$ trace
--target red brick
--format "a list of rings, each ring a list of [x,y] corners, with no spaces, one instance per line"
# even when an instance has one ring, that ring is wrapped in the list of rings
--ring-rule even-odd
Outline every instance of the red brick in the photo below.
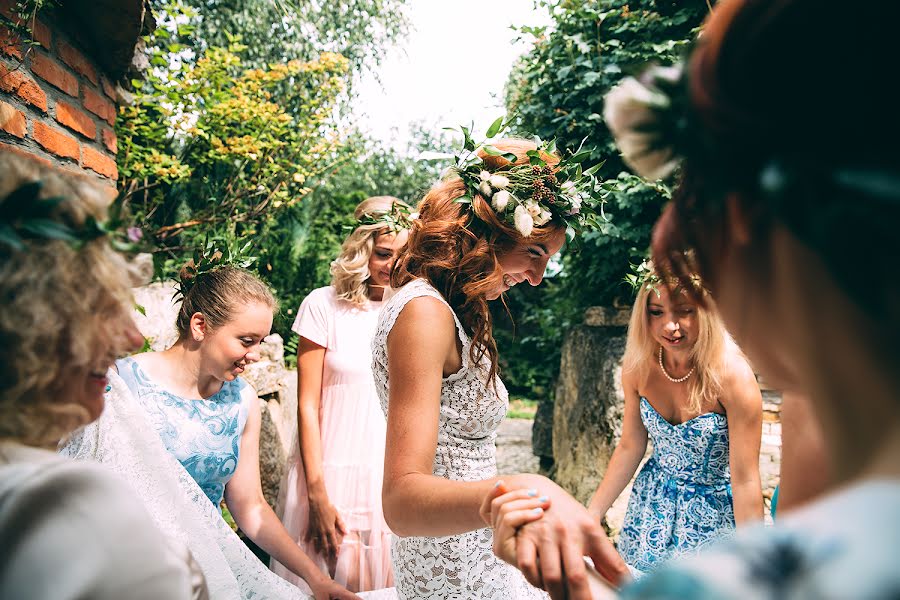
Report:
[[[109,129],[103,128],[101,132],[103,142],[107,149],[114,154],[117,154],[117,136],[113,131]]]
[[[0,25],[0,52],[6,55],[11,56],[19,60],[22,60],[21,44],[21,39],[19,35],[3,25]]]
[[[96,92],[92,89],[88,87],[83,87],[84,100],[83,105],[85,109],[93,113],[106,121],[112,126],[115,122],[115,118],[116,114],[115,105],[102,95]]]
[[[45,112],[47,111],[47,101],[46,94],[35,81],[20,69],[16,69],[10,70],[0,63],[0,90],[10,94],[14,94],[26,102]]]
[[[39,144],[49,152],[62,157],[72,158],[77,161],[79,158],[79,146],[77,141],[72,137],[53,127],[47,125],[40,121],[34,121],[33,137]]]
[[[49,27],[41,21],[36,19],[34,23],[32,34],[33,39],[50,51],[51,39],[52,35]]]
[[[82,146],[83,152],[83,161],[82,163],[85,168],[89,168],[100,174],[113,179],[117,179],[118,173],[115,160],[104,154],[93,149],[86,145]]]
[[[61,100],[56,102],[56,120],[60,123],[92,140],[96,139],[97,130],[93,119],[83,111],[68,103]]]
[[[6,17],[11,21],[16,22],[20,20],[19,16],[15,10],[16,4],[16,0],[0,0],[0,13]]]
[[[16,154],[18,156],[31,160],[39,162],[48,167],[54,167],[53,163],[49,160],[41,156],[34,153],[36,151],[29,149],[26,152],[22,147],[0,142],[0,152],[7,152]]]
[[[52,85],[73,97],[77,97],[79,88],[76,76],[63,66],[51,58],[39,52],[34,52],[31,57],[31,68],[32,72]]]
[[[105,77],[101,77],[101,82],[103,91],[107,97],[115,102],[117,96],[115,86],[110,83]]]
[[[78,50],[69,44],[63,41],[58,41],[57,52],[62,61],[74,70],[87,78],[95,85],[99,85],[99,79],[95,68],[85,56]]]
[[[23,140],[27,132],[25,115],[8,103],[0,101],[0,129]]]

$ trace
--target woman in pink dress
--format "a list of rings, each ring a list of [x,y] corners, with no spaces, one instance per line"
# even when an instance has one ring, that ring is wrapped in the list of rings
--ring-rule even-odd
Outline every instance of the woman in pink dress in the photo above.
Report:
[[[295,446],[282,487],[280,506],[284,525],[310,557],[335,580],[355,592],[385,588],[393,585],[390,557],[391,534],[382,514],[381,494],[385,440],[385,420],[378,401],[371,371],[371,344],[394,259],[407,238],[409,206],[395,198],[385,196],[366,199],[354,210],[358,225],[343,243],[339,257],[331,264],[332,285],[312,291],[302,303],[292,329],[300,336],[298,351],[298,442]],[[272,570],[299,586],[303,582],[275,561]]]

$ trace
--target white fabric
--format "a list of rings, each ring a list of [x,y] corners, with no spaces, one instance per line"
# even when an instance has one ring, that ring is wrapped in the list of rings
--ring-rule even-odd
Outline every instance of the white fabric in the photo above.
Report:
[[[24,446],[11,442],[1,442],[0,447],[0,598],[39,598],[43,600],[64,600],[82,598],[109,600],[128,598],[147,600],[192,598],[192,583],[197,575],[189,554],[171,547],[154,526],[139,500],[127,487],[100,466],[68,460],[49,451]],[[198,578],[198,597],[205,597],[205,587]]]
[[[96,460],[114,471],[141,497],[155,524],[164,534],[189,546],[205,575],[212,599],[305,598],[300,590],[272,574],[250,551],[225,522],[217,509],[178,461],[167,452],[155,430],[121,378],[113,371],[109,371],[111,388],[106,397],[106,406],[100,419],[77,432],[59,452],[74,458]]]
[[[438,538],[420,537],[396,538],[392,551],[395,580],[399,596],[405,600],[416,598],[504,599],[547,598],[546,594],[528,584],[518,570],[500,561],[492,552],[492,530],[485,528],[458,535]],[[442,380],[437,444],[433,466],[433,475],[453,480],[476,481],[497,476],[495,439],[497,429],[508,411],[508,393],[499,378],[489,386],[487,358],[480,365],[472,365],[469,356],[470,341],[454,312],[454,318],[462,347],[462,369]],[[401,312],[409,301],[424,296],[436,298],[447,304],[438,291],[423,280],[414,280],[396,291],[383,307],[373,343],[373,374],[383,410],[388,413],[388,378],[387,337]]]
[[[155,525],[166,535],[187,545],[204,573],[212,600],[255,599],[303,599],[311,598],[267,569],[228,526],[200,488],[178,461],[168,453],[140,406],[131,394],[126,384],[113,370],[108,375],[111,387],[106,396],[106,406],[99,420],[80,430],[60,449],[60,453],[75,458],[98,461],[118,474],[141,498]],[[392,588],[385,594],[374,596],[360,595],[369,600],[388,600],[394,596]]]
[[[336,508],[347,530],[338,554],[334,580],[351,590],[372,590],[393,586],[393,579],[390,561],[391,533],[384,520],[381,500],[386,424],[375,389],[371,368],[371,343],[377,324],[381,302],[369,302],[365,307],[359,307],[338,298],[335,288],[329,286],[313,290],[301,304],[293,329],[299,335],[325,348],[319,411],[322,454],[322,473],[329,500]],[[327,572],[326,560],[304,539],[308,529],[309,510],[307,483],[296,435],[290,446],[292,450],[280,488],[278,513],[287,531],[323,572]],[[273,571],[298,586],[305,587],[305,582],[274,559],[271,565]]]

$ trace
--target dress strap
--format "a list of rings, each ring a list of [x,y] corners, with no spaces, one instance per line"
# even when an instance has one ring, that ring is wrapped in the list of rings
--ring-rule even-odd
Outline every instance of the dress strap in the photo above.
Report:
[[[384,337],[377,342],[386,344],[387,337],[403,309],[409,301],[419,297],[433,297],[442,302],[450,311],[453,317],[458,336],[462,345],[462,360],[464,369],[469,366],[469,352],[470,340],[455,312],[440,292],[424,279],[415,279],[398,289],[390,298],[382,309],[382,319],[377,338]]]

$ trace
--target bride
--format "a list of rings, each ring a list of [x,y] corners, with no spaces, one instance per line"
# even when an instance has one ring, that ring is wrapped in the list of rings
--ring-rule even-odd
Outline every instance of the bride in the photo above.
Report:
[[[435,184],[423,199],[407,245],[392,274],[392,287],[397,290],[384,306],[373,344],[373,369],[382,406],[388,418],[383,495],[385,518],[398,537],[391,552],[399,598],[543,598],[546,594],[527,583],[518,571],[499,561],[492,553],[492,534],[479,515],[480,502],[498,482],[495,455],[495,433],[506,412],[509,397],[498,375],[498,358],[487,301],[498,299],[515,284],[526,282],[536,287],[541,281],[550,258],[563,246],[567,225],[582,219],[592,200],[593,182],[578,169],[561,164],[559,157],[529,141],[508,139],[475,149],[455,167],[454,173]],[[627,569],[587,510],[544,477],[523,474],[503,477],[506,485],[536,496],[535,487],[547,494],[545,519],[560,523],[557,532],[571,541],[572,555],[557,559],[556,567],[570,575],[584,568],[581,555],[587,553],[610,579],[617,581]]]

